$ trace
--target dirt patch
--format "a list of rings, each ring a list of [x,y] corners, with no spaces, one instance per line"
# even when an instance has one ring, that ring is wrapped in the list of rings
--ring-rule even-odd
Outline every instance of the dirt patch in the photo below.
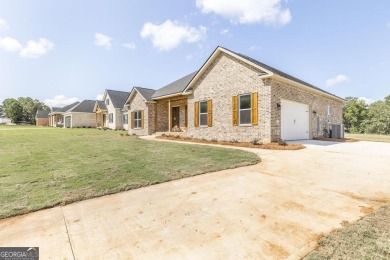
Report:
[[[285,249],[278,245],[268,241],[266,241],[266,249],[271,253],[279,258],[283,259],[290,255],[289,254]]]
[[[362,206],[360,210],[360,212],[364,213],[365,214],[369,214],[373,212],[374,210],[374,208],[372,207],[366,207]]]
[[[212,141],[208,140],[188,137],[184,137],[179,135],[161,135],[163,136],[158,136],[155,138],[159,139],[190,142],[196,143],[213,144],[233,146],[239,147],[254,148],[262,149],[277,150],[298,150],[303,149],[306,147],[304,145],[300,144],[279,144],[278,142],[274,142],[265,144],[259,143],[257,144],[246,142],[231,141],[231,142],[227,141],[223,141],[213,140]]]
[[[344,138],[340,139],[334,138],[316,137],[312,138],[315,140],[323,141],[338,142],[359,142],[359,140],[358,139],[350,138]]]

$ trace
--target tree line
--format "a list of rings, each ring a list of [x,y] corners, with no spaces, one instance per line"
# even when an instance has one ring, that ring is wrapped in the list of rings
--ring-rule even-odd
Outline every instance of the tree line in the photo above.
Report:
[[[363,100],[359,99],[355,97],[347,97],[346,100],[347,101],[343,108],[343,118],[346,132],[353,133],[381,134],[390,134],[390,94],[383,99],[370,104],[368,104]]]
[[[16,99],[12,98],[5,99],[0,106],[0,117],[4,116],[10,119],[15,123],[20,123],[35,124],[35,118],[37,110],[41,109],[45,110],[50,111],[50,108],[42,102],[36,99],[33,99],[29,97],[20,97]]]

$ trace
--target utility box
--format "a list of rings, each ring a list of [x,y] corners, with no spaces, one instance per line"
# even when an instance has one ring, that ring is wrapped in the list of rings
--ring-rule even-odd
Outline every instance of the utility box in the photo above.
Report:
[[[337,125],[333,124],[331,130],[333,131],[331,132],[332,136],[330,137],[338,139],[343,139],[344,137],[344,126],[343,124],[339,125]]]

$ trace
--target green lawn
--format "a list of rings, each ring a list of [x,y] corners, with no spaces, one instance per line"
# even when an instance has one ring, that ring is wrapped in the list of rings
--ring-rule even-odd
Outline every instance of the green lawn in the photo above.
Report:
[[[319,241],[319,247],[303,259],[308,260],[344,259],[390,259],[390,205],[383,206],[375,212],[354,223],[348,225],[344,228],[331,233]]]
[[[384,142],[390,142],[390,135],[382,135],[364,134],[352,134],[346,133],[345,136],[347,138],[352,138],[357,139],[363,141]]]
[[[145,186],[209,172],[258,163],[259,159],[255,154],[238,150],[212,147],[208,146],[181,144],[145,140],[132,136],[125,136],[126,131],[107,131],[92,129],[71,129],[39,128],[24,129],[20,127],[1,127],[0,135],[0,218],[7,217],[49,207]]]

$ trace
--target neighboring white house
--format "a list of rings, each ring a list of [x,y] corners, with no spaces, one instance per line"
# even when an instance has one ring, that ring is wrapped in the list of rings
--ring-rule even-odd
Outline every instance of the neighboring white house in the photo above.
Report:
[[[102,105],[95,106],[94,113],[101,112],[97,110],[98,106],[105,113],[104,120],[106,121],[104,125],[108,128],[115,130],[116,129],[128,129],[128,113],[127,109],[124,105],[130,93],[129,92],[110,90],[106,89],[103,98],[104,106],[105,104],[104,110]]]
[[[0,124],[8,124],[12,123],[12,120],[8,118],[4,117],[2,118],[0,118]]]

